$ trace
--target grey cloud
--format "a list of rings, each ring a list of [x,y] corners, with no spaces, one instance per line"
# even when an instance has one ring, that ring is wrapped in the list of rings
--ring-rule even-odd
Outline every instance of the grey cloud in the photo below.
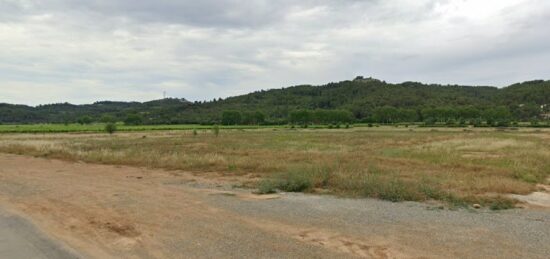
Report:
[[[318,84],[351,78],[357,75],[374,76],[392,82],[411,80],[429,82],[503,85],[517,81],[549,77],[543,67],[548,67],[550,12],[550,2],[542,0],[368,0],[328,0],[280,1],[258,0],[197,1],[91,0],[0,0],[0,102],[38,103],[63,101],[90,102],[100,99],[129,100],[146,100],[160,97],[164,89],[172,96],[201,100],[245,93],[255,90],[307,83]],[[42,90],[56,94],[41,94]]]

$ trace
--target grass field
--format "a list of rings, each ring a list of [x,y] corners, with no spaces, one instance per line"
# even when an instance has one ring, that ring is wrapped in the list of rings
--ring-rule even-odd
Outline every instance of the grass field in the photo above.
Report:
[[[16,125],[0,125],[0,133],[59,133],[82,132],[86,132],[90,133],[97,132],[105,132],[105,124],[98,123],[96,124],[89,124],[85,125],[79,124],[70,124],[66,125],[62,124],[38,124]],[[117,130],[120,131],[131,132],[136,131],[181,130],[204,129],[209,129],[214,126],[208,125],[135,125],[131,125],[117,124]],[[219,126],[223,129],[254,129],[262,127],[260,126],[238,126]]]
[[[101,123],[85,124],[87,125],[77,124],[42,124],[0,125],[0,134],[5,133],[65,133],[78,132],[97,133],[105,131],[105,124]],[[185,124],[187,125],[125,125],[120,123],[116,125],[118,131],[126,132],[149,131],[165,131],[169,130],[173,131],[180,130],[191,130],[210,129],[214,127],[213,125]],[[292,126],[286,125],[280,125],[276,126],[272,125],[229,125],[231,126],[220,125],[219,129],[258,129],[289,128]],[[346,129],[346,124],[340,125],[309,125],[309,128],[319,129],[338,128]],[[393,127],[407,127],[422,126],[422,123],[400,123],[390,126]],[[378,124],[357,123],[352,125],[348,125],[348,127],[360,128],[361,127],[378,127]],[[527,122],[522,122],[515,127],[524,128],[529,128],[532,126]],[[542,122],[536,126],[542,128],[546,128],[550,127],[549,122]],[[439,124],[438,127],[448,127],[444,124]]]
[[[341,129],[290,129],[286,128],[236,129],[222,128],[218,138],[210,130],[191,125],[182,127],[198,129],[195,136],[192,131],[155,131],[118,133],[112,136],[94,133],[78,134],[0,134],[0,152],[31,155],[42,157],[87,162],[185,170],[200,173],[218,172],[231,175],[242,176],[244,186],[258,187],[260,192],[267,193],[277,190],[331,193],[356,197],[374,197],[393,201],[412,200],[416,201],[437,200],[456,205],[478,203],[495,208],[508,208],[514,203],[503,196],[510,193],[524,194],[534,191],[536,184],[544,182],[550,175],[550,131],[545,129],[497,130],[491,128],[477,129],[445,129],[384,127]]]

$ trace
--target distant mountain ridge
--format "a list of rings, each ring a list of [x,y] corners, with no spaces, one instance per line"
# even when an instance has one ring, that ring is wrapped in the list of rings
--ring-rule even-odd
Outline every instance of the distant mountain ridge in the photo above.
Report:
[[[460,111],[465,109],[476,110],[481,114],[497,107],[506,110],[512,120],[527,120],[539,117],[549,112],[550,96],[550,81],[538,80],[514,84],[503,88],[484,86],[469,86],[426,84],[415,82],[407,82],[393,84],[372,78],[357,77],[353,80],[348,80],[319,86],[301,85],[278,89],[256,91],[248,94],[204,102],[190,102],[184,99],[170,98],[145,102],[120,102],[104,101],[81,105],[65,103],[42,105],[34,107],[24,105],[0,104],[0,123],[67,123],[76,122],[81,116],[89,116],[92,121],[100,121],[102,116],[110,116],[122,122],[129,114],[138,115],[144,124],[189,123],[219,123],[223,112],[230,110],[242,112],[260,112],[264,114],[269,123],[285,123],[294,110],[341,110],[350,112],[356,121],[376,121],[377,114],[383,108],[389,111],[405,112],[409,113],[407,120],[425,120],[429,110],[445,109],[455,113],[447,118],[462,118],[466,116]]]

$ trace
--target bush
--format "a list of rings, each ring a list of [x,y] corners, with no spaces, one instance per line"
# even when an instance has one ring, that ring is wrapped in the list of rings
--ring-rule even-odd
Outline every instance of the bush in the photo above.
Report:
[[[289,192],[302,192],[308,189],[313,185],[309,177],[302,173],[296,172],[290,172],[280,176],[277,184],[277,188],[284,191]]]
[[[265,179],[261,181],[260,181],[258,185],[258,189],[257,193],[260,194],[269,194],[276,193],[277,185],[275,181],[270,179]]]
[[[482,121],[479,119],[473,119],[475,120],[471,120],[470,123],[472,125],[475,127],[481,127],[482,125]]]
[[[196,129],[193,129],[193,136],[197,136],[198,134]]]
[[[504,198],[499,197],[490,202],[489,207],[492,210],[500,210],[511,209],[515,207],[515,203],[514,201],[510,199]]]
[[[105,125],[105,128],[104,128],[107,133],[112,134],[117,130],[116,124],[111,122]]]
[[[277,189],[282,191],[291,192],[302,192],[307,190],[313,187],[313,182],[312,177],[313,175],[298,171],[293,171],[285,173],[276,175],[275,179],[266,179],[261,181],[258,185],[258,193],[263,194],[272,193],[276,192]]]
[[[510,122],[506,120],[500,120],[502,121],[498,121],[496,124],[497,127],[508,127],[510,124]]]
[[[219,133],[220,130],[218,125],[214,125],[212,129],[213,132],[216,137],[218,137]]]
[[[516,172],[514,175],[516,179],[519,179],[525,182],[532,183],[537,183],[539,180],[539,178],[535,175],[531,173],[522,171],[520,172]]]
[[[367,175],[365,179],[364,189],[363,194],[368,197],[377,198],[394,202],[405,201],[417,201],[422,199],[421,194],[412,189],[408,186],[402,181],[396,178],[392,179],[388,181],[383,181],[379,176],[375,175]]]

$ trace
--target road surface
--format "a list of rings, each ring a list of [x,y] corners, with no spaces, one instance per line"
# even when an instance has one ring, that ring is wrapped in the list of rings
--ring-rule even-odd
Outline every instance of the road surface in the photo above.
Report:
[[[257,196],[246,190],[232,188],[234,176],[224,176],[214,173],[193,173],[118,166],[78,163],[21,156],[0,154],[0,206],[7,206],[32,219],[43,232],[63,242],[87,258],[510,258],[548,258],[550,251],[550,210],[519,209],[496,212],[485,210],[456,210],[440,209],[435,205],[414,202],[394,203],[371,199],[344,199],[328,196],[284,193],[270,196]],[[12,255],[32,258],[41,256],[57,258],[67,255],[50,242],[32,239],[35,231],[16,219],[5,216],[1,227],[6,242],[22,249],[15,249]],[[24,227],[12,227],[21,223]]]
[[[51,258],[62,259],[68,259],[79,258],[74,252],[70,252],[65,246],[58,242],[53,240],[45,235],[28,221],[20,216],[10,213],[0,207],[0,258],[21,259],[35,258],[36,259],[47,259]]]

